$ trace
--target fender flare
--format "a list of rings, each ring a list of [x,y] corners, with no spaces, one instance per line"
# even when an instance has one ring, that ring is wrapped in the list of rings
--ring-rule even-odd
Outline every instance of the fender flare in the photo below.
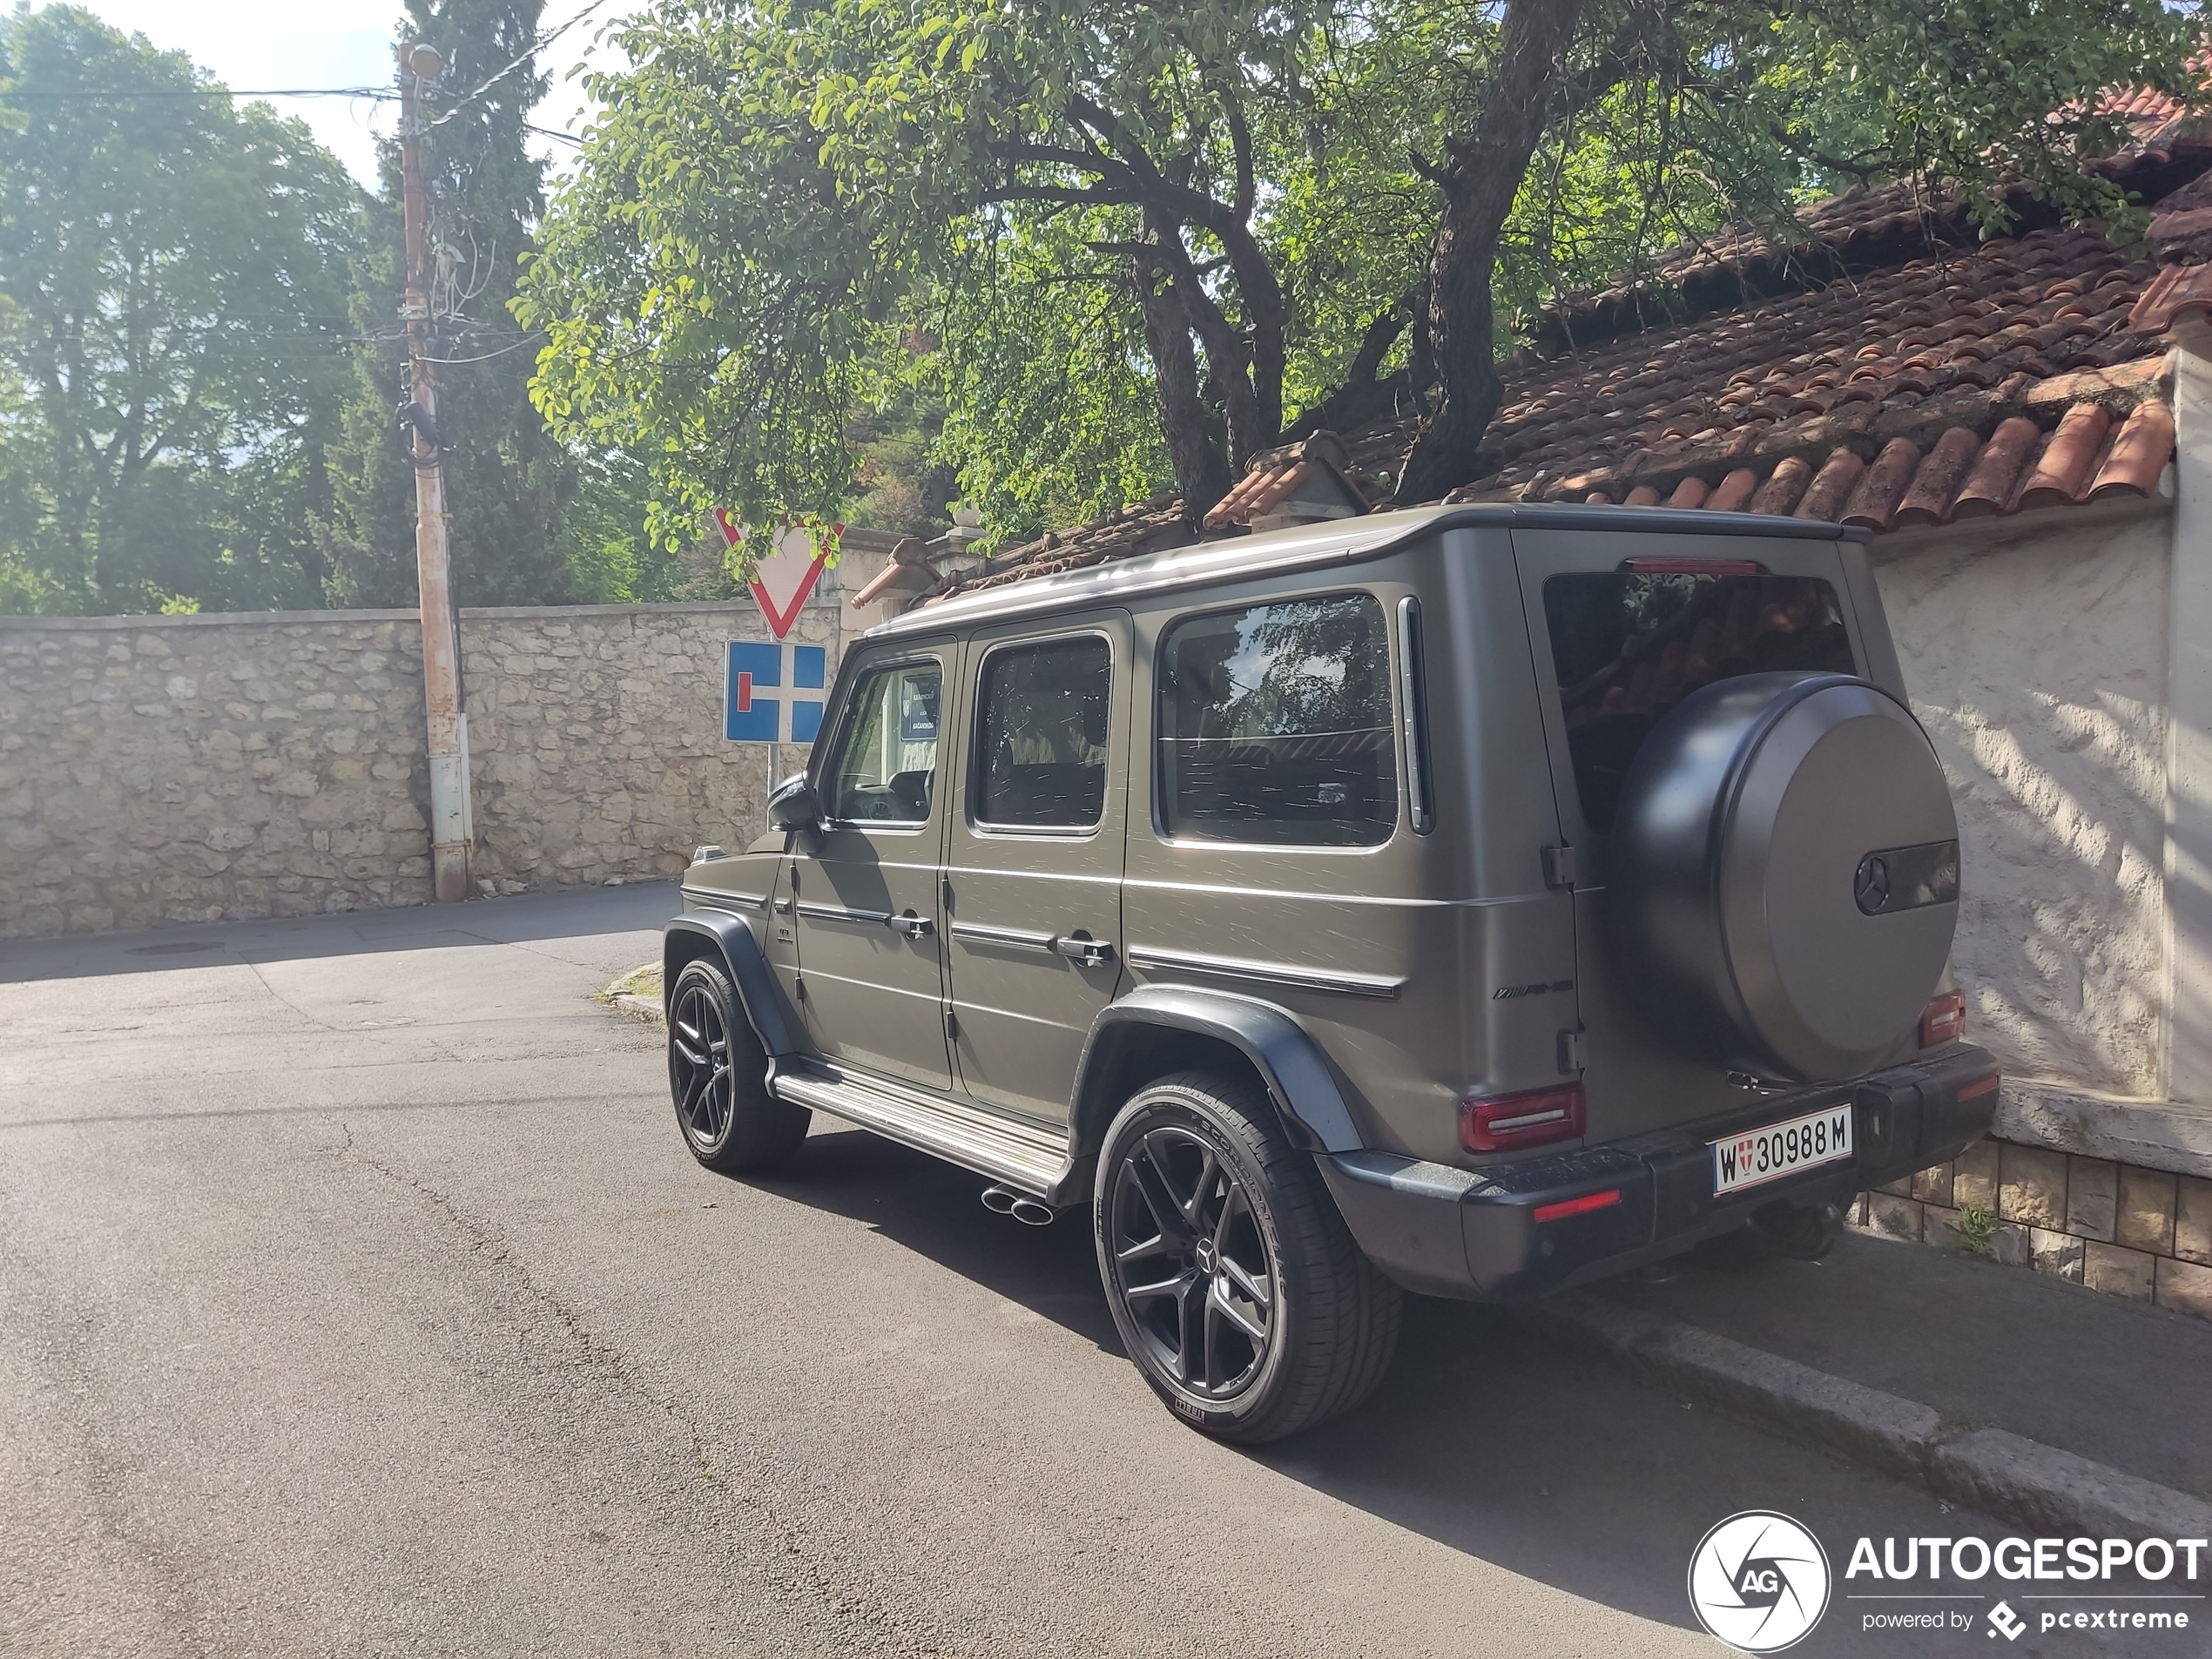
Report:
[[[1332,1071],[1318,1043],[1287,1010],[1257,998],[1188,986],[1156,984],[1141,987],[1103,1009],[1094,1019],[1079,1061],[1071,1103],[1073,1122],[1083,1123],[1082,1109],[1110,1067],[1110,1056],[1134,1028],[1165,1028],[1191,1032],[1225,1042],[1240,1051],[1258,1072],[1293,1140],[1308,1152],[1355,1152],[1364,1146]]]
[[[744,1013],[767,1055],[781,1057],[799,1052],[792,1021],[787,1017],[779,989],[756,936],[743,919],[722,911],[701,910],[685,912],[667,922],[664,938],[664,984],[671,988],[676,974],[669,971],[672,944],[679,934],[702,935],[715,943],[728,970]]]

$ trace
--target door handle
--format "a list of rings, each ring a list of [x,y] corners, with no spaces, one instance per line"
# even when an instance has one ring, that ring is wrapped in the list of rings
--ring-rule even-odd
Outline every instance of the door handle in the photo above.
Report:
[[[1091,967],[1102,965],[1113,960],[1115,952],[1112,942],[1078,936],[1060,936],[1054,939],[1052,948],[1055,952],[1082,966]]]
[[[920,941],[931,935],[934,930],[933,920],[910,912],[889,919],[889,924],[894,929],[911,941]]]

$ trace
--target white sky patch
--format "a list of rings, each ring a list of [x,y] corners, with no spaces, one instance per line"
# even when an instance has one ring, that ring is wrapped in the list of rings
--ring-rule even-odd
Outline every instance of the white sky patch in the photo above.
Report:
[[[158,49],[181,51],[229,86],[240,91],[281,87],[391,86],[394,71],[392,46],[401,9],[388,0],[79,0],[86,8],[125,33],[142,33]],[[582,63],[598,68],[620,66],[621,53],[596,37],[604,25],[642,9],[646,0],[604,0],[590,17],[547,48],[539,67],[554,78],[551,88],[530,117],[533,125],[577,133],[589,118],[588,101],[569,71]],[[268,100],[286,114],[298,117],[366,185],[376,183],[375,138],[391,133],[396,106],[365,98],[290,98]],[[530,147],[563,172],[574,164],[575,145],[535,138]],[[582,10],[589,0],[548,0],[540,32],[549,32]]]

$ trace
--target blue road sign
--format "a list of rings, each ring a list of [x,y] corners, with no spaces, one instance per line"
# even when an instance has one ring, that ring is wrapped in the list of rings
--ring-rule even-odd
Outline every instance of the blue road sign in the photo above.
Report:
[[[783,741],[809,743],[818,736],[822,718],[826,677],[826,647],[772,642],[729,641],[725,663],[725,737],[732,742],[774,743]],[[793,693],[813,691],[814,697],[773,695],[788,686]]]

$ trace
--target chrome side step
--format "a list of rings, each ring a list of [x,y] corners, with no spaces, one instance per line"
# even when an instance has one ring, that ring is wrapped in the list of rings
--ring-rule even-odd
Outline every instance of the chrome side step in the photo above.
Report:
[[[819,1061],[777,1063],[769,1078],[770,1089],[780,1099],[821,1111],[958,1164],[1036,1198],[1052,1193],[1068,1170],[1069,1158],[1065,1136],[1020,1123],[877,1077],[859,1076]]]

